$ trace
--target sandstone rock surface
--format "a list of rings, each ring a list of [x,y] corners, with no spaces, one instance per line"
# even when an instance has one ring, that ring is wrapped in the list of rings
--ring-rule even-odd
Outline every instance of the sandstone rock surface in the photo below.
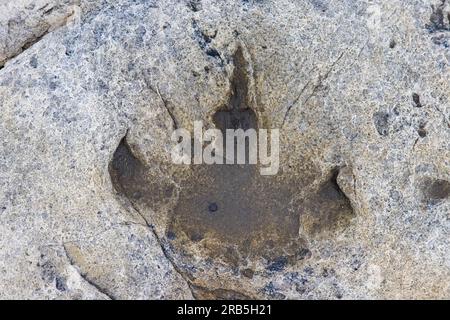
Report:
[[[450,2],[446,0],[383,1],[325,0],[290,1],[286,0],[213,0],[28,1],[3,3],[0,18],[0,113],[0,298],[77,299],[164,299],[201,298],[328,299],[450,298]],[[170,157],[172,131],[177,128],[193,129],[193,120],[202,120],[206,127],[227,128],[236,118],[239,126],[280,129],[280,173],[264,179],[254,167],[174,166]],[[54,8],[47,15],[41,8]]]

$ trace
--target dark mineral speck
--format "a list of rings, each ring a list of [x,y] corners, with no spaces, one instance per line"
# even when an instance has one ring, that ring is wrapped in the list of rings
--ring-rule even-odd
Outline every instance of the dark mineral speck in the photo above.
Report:
[[[211,213],[213,213],[217,211],[218,209],[218,205],[215,203],[210,203],[208,206],[208,211]]]
[[[286,266],[288,262],[288,260],[286,257],[282,256],[280,257],[279,257],[270,262],[271,263],[267,266],[267,270],[274,272],[279,272],[283,270]]]
[[[172,231],[168,231],[167,234],[167,238],[170,240],[174,240],[176,238],[176,234]]]
[[[57,290],[62,291],[66,291],[66,284],[64,279],[59,277],[56,277],[55,281],[55,285],[57,289]]]
[[[36,56],[33,56],[30,60],[30,66],[34,68],[37,68],[38,65],[38,61]]]
[[[414,106],[418,108],[422,107],[422,106],[419,94],[415,93],[413,93],[412,97],[414,104]]]

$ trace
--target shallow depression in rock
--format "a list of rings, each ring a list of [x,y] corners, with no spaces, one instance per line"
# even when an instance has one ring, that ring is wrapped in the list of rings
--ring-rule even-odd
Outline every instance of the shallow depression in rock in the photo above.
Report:
[[[155,176],[150,164],[146,166],[134,156],[132,149],[124,138],[115,153],[110,168],[112,178],[117,190],[126,195],[136,207],[147,207],[159,214],[168,214],[168,225],[161,226],[173,252],[181,252],[220,259],[233,265],[244,265],[250,260],[261,257],[268,261],[270,270],[277,270],[289,263],[304,258],[309,250],[306,245],[307,241],[304,234],[300,235],[301,223],[312,233],[320,232],[337,224],[343,216],[353,212],[350,203],[336,181],[340,169],[336,169],[317,187],[311,187],[312,182],[322,178],[310,157],[295,157],[297,164],[296,175],[283,170],[283,163],[278,175],[266,176],[260,174],[260,165],[256,164],[191,165],[177,180],[177,199],[174,190],[175,184],[162,177]],[[225,133],[227,129],[258,129],[262,122],[258,117],[258,113],[249,106],[249,82],[246,62],[241,48],[237,48],[234,58],[234,71],[232,76],[228,103],[216,111],[211,118],[214,126]],[[176,203],[167,211],[161,209],[164,204],[176,199]]]

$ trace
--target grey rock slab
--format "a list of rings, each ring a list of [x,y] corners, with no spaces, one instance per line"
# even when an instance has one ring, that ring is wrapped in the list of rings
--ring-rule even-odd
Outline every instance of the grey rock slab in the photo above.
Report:
[[[0,71],[0,254],[0,298],[237,298],[244,297],[278,299],[450,298],[449,188],[450,174],[450,52],[446,41],[450,28],[448,1],[298,1],[120,1],[101,1],[76,24],[59,27],[6,64]],[[280,128],[280,175],[263,181],[252,173],[178,166],[170,162],[171,134],[175,127],[192,130],[193,120],[202,120],[207,127],[220,126],[214,115],[225,115],[230,105],[251,108],[259,128]],[[209,180],[228,176],[242,194],[236,195],[220,182],[207,188]],[[220,216],[226,199],[235,199],[231,220]],[[218,199],[210,216],[210,197]],[[245,200],[259,201],[253,210]],[[245,219],[243,208],[249,208],[251,219]],[[249,239],[241,225],[247,222]]]

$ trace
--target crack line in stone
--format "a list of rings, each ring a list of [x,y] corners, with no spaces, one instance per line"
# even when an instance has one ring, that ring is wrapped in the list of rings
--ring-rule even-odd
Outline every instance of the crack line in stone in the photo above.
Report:
[[[62,246],[64,250],[66,256],[71,266],[73,266],[77,271],[81,278],[84,280],[98,291],[109,298],[111,300],[118,300],[114,295],[108,292],[108,289],[104,288],[97,284],[92,280],[88,277],[87,273],[82,272],[80,268],[77,265],[74,258],[70,255],[66,247],[66,243],[63,243]]]
[[[190,291],[192,296],[194,297],[194,293],[191,287],[191,283],[190,281],[185,274],[181,271],[167,252],[164,246],[162,241],[158,235],[155,229],[153,224],[150,224],[143,214],[140,211],[133,203],[130,199],[127,198],[131,206],[143,220],[145,222],[145,226],[149,229],[154,236],[157,242],[161,248],[162,253],[172,266],[177,273],[185,280],[188,287]]]
[[[172,266],[175,271],[179,274],[186,283],[191,293],[192,297],[194,297],[194,293],[190,285],[190,281],[184,272],[183,273],[170,256],[166,250],[161,239],[157,233],[153,224],[151,224],[141,212],[138,208],[128,196],[124,195],[125,198],[128,202],[130,206],[141,218],[146,225],[141,225],[148,228],[151,232],[155,238],[160,247],[163,254]],[[121,140],[127,141],[128,129],[127,132]]]
[[[339,56],[330,66],[326,72],[323,77],[319,75],[319,83],[313,87],[312,93],[308,96],[304,102],[305,105],[316,93],[318,89],[322,84],[329,76],[335,67],[343,57],[347,51],[343,51]],[[291,110],[296,104],[311,82],[311,78],[308,81],[302,89],[297,97],[293,102],[287,109],[282,123],[282,127],[283,127]]]

